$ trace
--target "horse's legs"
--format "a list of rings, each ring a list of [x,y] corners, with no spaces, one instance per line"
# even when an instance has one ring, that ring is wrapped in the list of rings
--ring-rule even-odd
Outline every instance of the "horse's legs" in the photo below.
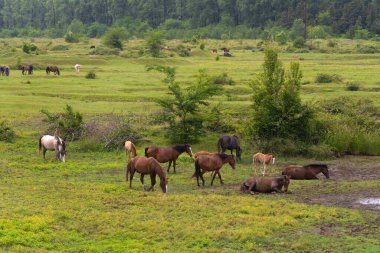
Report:
[[[144,183],[144,175],[143,172],[140,176],[140,180],[143,186],[145,191],[147,191],[146,186]]]
[[[176,160],[174,160],[173,163],[174,169],[174,173],[176,173]]]
[[[201,172],[200,177],[202,181],[202,185],[204,186],[205,185],[205,181],[203,177],[203,172]]]
[[[151,187],[147,190],[149,191],[150,190],[154,191],[154,187],[156,183],[156,173],[152,173],[151,175],[150,173],[151,181]]]
[[[211,187],[213,184],[213,182],[216,176],[216,174],[215,172],[211,181]]]
[[[215,173],[217,173],[220,180],[220,183],[223,185],[224,184],[222,180],[221,175],[219,171],[219,170]]]
[[[132,182],[135,171],[136,170],[131,170],[130,175],[130,188],[132,188]]]
[[[43,157],[45,160],[45,156],[47,149],[46,150],[44,146],[43,151]]]
[[[170,168],[172,161],[169,161],[169,165],[167,171],[169,173]]]

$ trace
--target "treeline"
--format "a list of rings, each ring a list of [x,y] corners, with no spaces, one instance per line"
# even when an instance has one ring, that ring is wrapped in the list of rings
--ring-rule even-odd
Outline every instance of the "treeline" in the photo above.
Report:
[[[45,35],[51,37],[62,37],[74,22],[82,24],[83,28],[75,26],[76,29],[81,29],[90,37],[97,37],[102,35],[109,26],[121,26],[126,28],[130,35],[139,37],[147,30],[151,28],[160,28],[167,31],[174,30],[180,32],[169,34],[172,37],[187,37],[186,31],[197,32],[206,37],[243,37],[251,38],[259,35],[262,30],[275,26],[290,29],[293,25],[295,20],[301,20],[309,27],[319,26],[327,33],[338,35],[345,34],[349,37],[354,37],[355,30],[363,29],[372,34],[380,34],[380,0],[190,0],[67,0],[0,0],[0,36],[36,36]],[[217,33],[203,29],[205,27],[218,29]]]

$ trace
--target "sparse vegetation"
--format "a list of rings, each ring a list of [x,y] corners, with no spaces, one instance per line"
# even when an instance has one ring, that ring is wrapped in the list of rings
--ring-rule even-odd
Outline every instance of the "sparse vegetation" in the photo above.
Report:
[[[87,79],[95,79],[96,77],[96,73],[93,71],[91,71],[87,73],[85,77]]]
[[[0,124],[0,141],[11,142],[13,142],[15,139],[15,134],[14,130],[10,127],[6,121],[1,121]]]
[[[318,73],[315,79],[315,83],[326,83],[339,82],[343,81],[343,78],[340,76],[336,74]]]

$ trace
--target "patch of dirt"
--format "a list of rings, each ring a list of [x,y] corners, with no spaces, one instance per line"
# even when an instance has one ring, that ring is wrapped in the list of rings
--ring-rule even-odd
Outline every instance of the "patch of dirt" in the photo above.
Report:
[[[341,181],[345,180],[346,181],[367,180],[371,180],[380,179],[380,164],[370,164],[358,165],[351,162],[340,162],[335,166],[331,166],[329,170],[330,178],[336,180]]]

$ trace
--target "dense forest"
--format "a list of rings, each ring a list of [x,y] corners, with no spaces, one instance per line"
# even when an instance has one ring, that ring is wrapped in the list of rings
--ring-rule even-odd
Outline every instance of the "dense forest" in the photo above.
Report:
[[[91,37],[100,37],[109,26],[120,26],[125,28],[131,36],[139,37],[147,30],[151,28],[159,28],[166,31],[179,31],[168,35],[172,37],[184,37],[189,36],[188,31],[197,32],[205,37],[218,38],[223,37],[257,37],[262,31],[276,27],[289,30],[294,24],[295,20],[300,20],[308,27],[317,27],[318,32],[323,34],[344,35],[348,37],[353,37],[356,29],[365,30],[366,37],[380,34],[380,0],[258,0],[133,0],[0,0],[0,36],[5,37],[30,36],[36,36],[62,37],[69,29],[75,32],[84,33]]]

